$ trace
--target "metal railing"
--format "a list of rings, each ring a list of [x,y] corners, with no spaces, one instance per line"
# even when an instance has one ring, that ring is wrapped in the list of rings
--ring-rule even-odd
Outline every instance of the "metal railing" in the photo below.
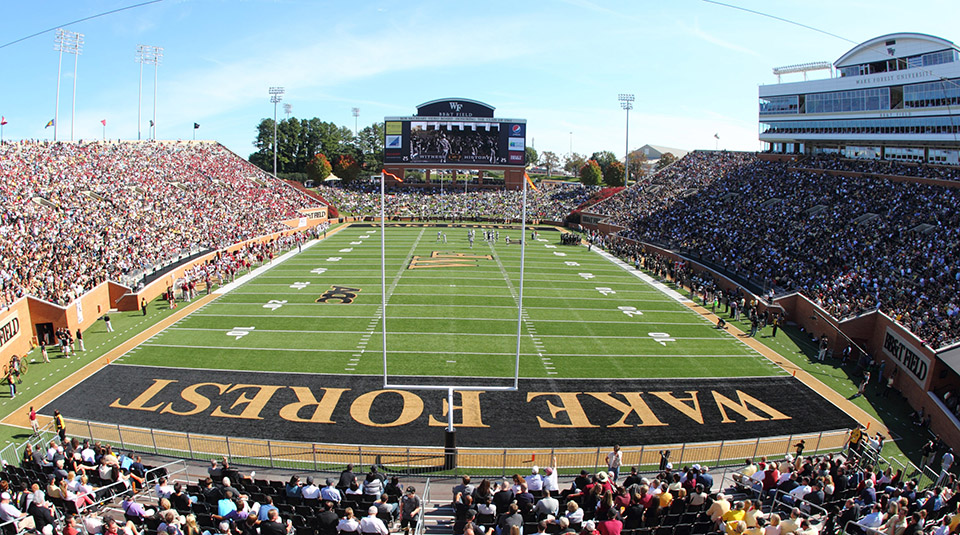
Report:
[[[458,468],[444,470],[444,447],[416,447],[309,443],[267,439],[239,438],[111,424],[67,418],[67,426],[72,436],[118,445],[122,449],[192,460],[205,460],[227,456],[234,464],[292,470],[339,472],[345,464],[381,467],[384,471],[412,475],[442,474],[446,476],[455,476],[464,474],[503,477],[527,470],[534,464],[549,465],[554,458],[560,473],[577,473],[583,468],[606,469],[606,449],[596,448],[508,449],[458,448]],[[848,430],[702,443],[681,443],[623,447],[623,466],[637,466],[643,471],[655,471],[660,463],[660,450],[670,450],[674,467],[696,463],[713,467],[732,466],[752,458],[782,456],[790,452],[793,444],[802,438],[810,446],[805,453],[812,454],[840,451],[848,441]]]
[[[815,504],[802,498],[798,499],[794,498],[790,493],[782,490],[776,490],[773,501],[771,505],[771,512],[779,510],[781,505],[788,511],[795,507],[799,509],[801,517],[808,518],[822,514],[822,518],[826,518],[827,512],[821,505]]]
[[[429,499],[431,484],[430,478],[428,477],[425,482],[424,489],[421,498],[421,505],[416,520],[416,526],[413,535],[422,535],[425,529],[423,521],[427,503]]]

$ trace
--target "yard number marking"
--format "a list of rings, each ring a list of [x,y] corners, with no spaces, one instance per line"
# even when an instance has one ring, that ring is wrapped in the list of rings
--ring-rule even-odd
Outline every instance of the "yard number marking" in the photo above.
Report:
[[[345,249],[340,249],[339,252],[344,253],[352,252],[353,249],[351,248],[343,248]]]
[[[601,294],[605,295],[616,294],[616,292],[610,288],[608,287],[596,287],[595,289],[599,291]]]
[[[327,271],[327,268],[316,268],[310,271],[311,273],[319,275]]]
[[[581,265],[577,262],[571,261],[564,261],[565,265],[574,267],[578,267]]]
[[[235,337],[236,340],[238,340],[244,336],[245,336],[255,329],[255,327],[234,327],[233,330],[227,332],[226,335]]]
[[[306,287],[311,283],[309,282],[294,282],[294,283],[290,285],[290,288],[301,290]]]
[[[594,278],[595,278],[595,275],[591,273],[586,273],[580,272],[582,273],[578,273],[581,277],[587,280]]]
[[[666,342],[673,342],[677,341],[669,336],[672,336],[667,333],[657,332],[652,333],[648,333],[648,337],[649,336],[655,341],[660,343],[661,345],[666,346]]]
[[[640,316],[644,314],[632,306],[620,306],[617,308],[629,317]],[[661,334],[660,332],[656,334]]]
[[[343,258],[341,257],[328,257],[327,260],[329,262],[337,262],[341,260]]]
[[[566,253],[562,252],[554,251],[554,255],[563,257],[566,256]]]
[[[263,308],[269,309],[273,311],[281,307],[289,301],[286,300],[269,300],[267,304],[263,305]]]

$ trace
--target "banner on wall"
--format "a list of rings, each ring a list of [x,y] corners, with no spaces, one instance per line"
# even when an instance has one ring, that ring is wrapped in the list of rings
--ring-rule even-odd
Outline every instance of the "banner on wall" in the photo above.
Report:
[[[20,334],[20,323],[18,313],[14,312],[0,320],[0,349],[1,349],[18,338]]]
[[[911,378],[921,387],[925,387],[928,374],[930,370],[930,360],[905,340],[892,329],[887,326],[883,347],[883,352],[895,361],[899,367],[906,371]]]
[[[78,325],[83,323],[84,320],[82,304],[81,299],[78,298],[76,301],[76,308]]]

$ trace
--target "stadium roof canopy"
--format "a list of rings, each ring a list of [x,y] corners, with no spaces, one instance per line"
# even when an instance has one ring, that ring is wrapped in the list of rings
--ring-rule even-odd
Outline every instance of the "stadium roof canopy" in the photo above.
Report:
[[[834,65],[837,69],[848,66],[874,62],[892,57],[902,57],[916,55],[948,49],[960,50],[953,42],[942,38],[922,33],[906,32],[901,32],[880,36],[864,42],[854,47],[838,59]]]

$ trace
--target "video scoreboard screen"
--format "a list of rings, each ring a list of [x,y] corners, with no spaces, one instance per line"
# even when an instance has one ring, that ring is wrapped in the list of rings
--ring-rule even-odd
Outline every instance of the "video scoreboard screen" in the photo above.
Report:
[[[404,117],[385,119],[384,164],[444,164],[490,166],[525,166],[525,145],[526,123],[520,120],[481,118],[416,117]]]

